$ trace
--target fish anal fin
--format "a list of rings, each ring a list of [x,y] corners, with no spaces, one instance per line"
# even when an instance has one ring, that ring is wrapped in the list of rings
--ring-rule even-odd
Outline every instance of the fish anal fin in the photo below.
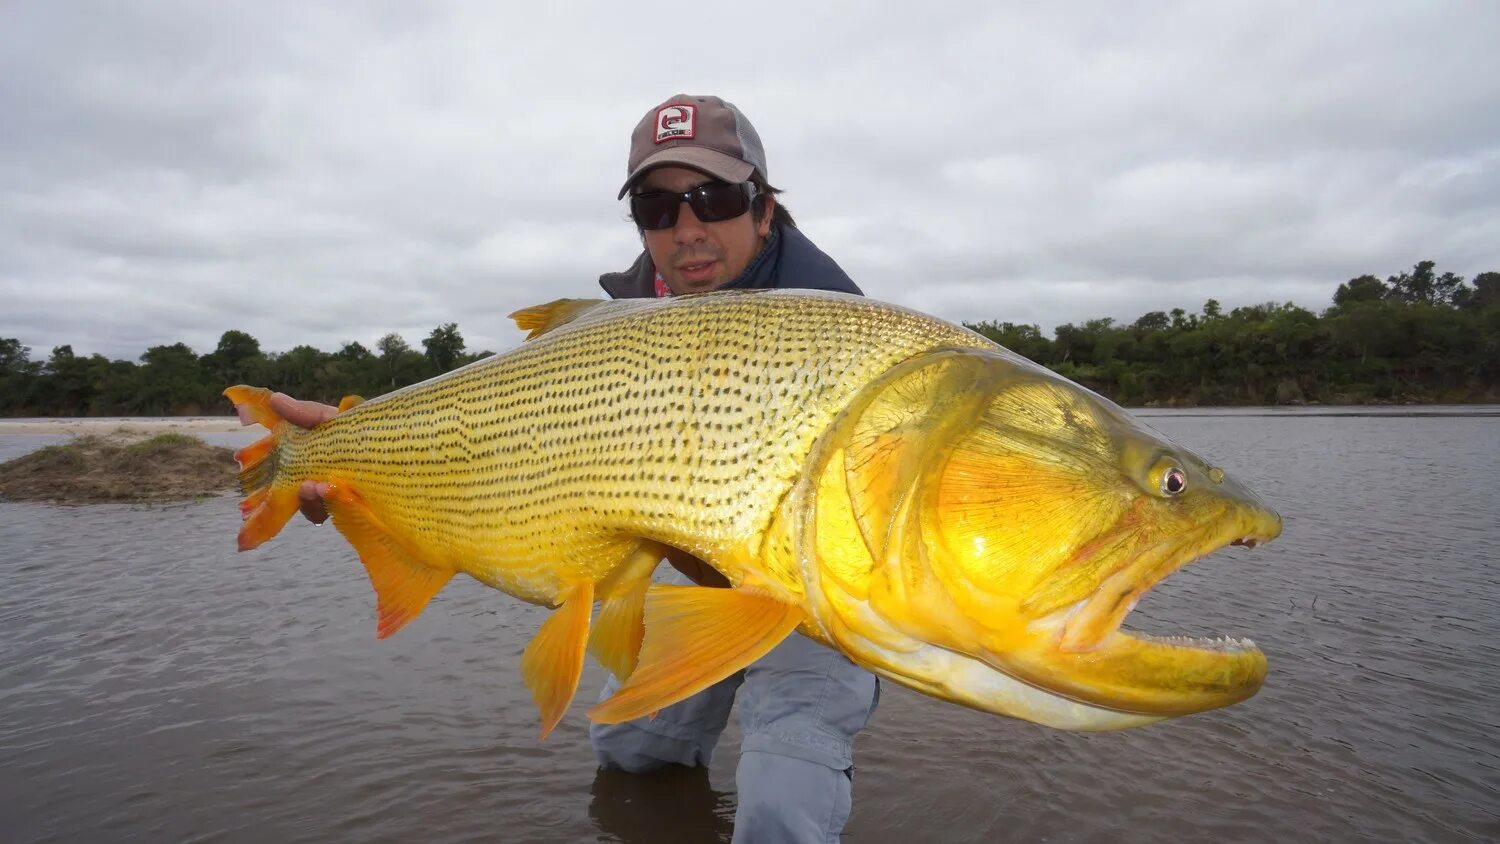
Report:
[[[522,660],[522,674],[541,716],[540,740],[544,740],[560,721],[576,692],[583,664],[593,605],[593,583],[585,581],[575,586],[564,601],[546,620],[526,648]]]
[[[341,413],[362,403],[366,400],[360,396],[351,394],[343,397],[338,406],[338,411]]]
[[[529,307],[513,312],[509,316],[521,330],[528,330],[527,340],[533,339],[552,330],[568,323],[584,312],[604,302],[599,299],[559,299],[548,303]]]
[[[334,478],[324,499],[336,527],[358,552],[376,594],[378,611],[377,637],[383,639],[392,635],[418,616],[430,600],[453,576],[455,570],[436,567],[424,561],[387,528],[352,485]]]
[[[600,585],[599,594],[601,609],[593,624],[588,644],[589,652],[621,681],[627,679],[636,666],[644,634],[644,614],[646,594],[651,584],[651,575],[666,554],[666,547],[654,542],[644,541],[631,551],[624,562],[618,565],[607,580]]]
[[[768,595],[744,589],[653,585],[646,594],[645,634],[638,666],[615,695],[589,709],[588,716],[597,723],[617,723],[648,715],[699,692],[761,658],[790,634],[806,616],[800,608]]]

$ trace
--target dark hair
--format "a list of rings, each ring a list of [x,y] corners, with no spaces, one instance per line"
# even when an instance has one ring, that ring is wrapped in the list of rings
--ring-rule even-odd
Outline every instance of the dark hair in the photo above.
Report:
[[[779,189],[771,186],[757,174],[753,174],[750,181],[758,188],[758,194],[753,202],[751,211],[757,224],[763,218],[765,206],[763,196],[777,196],[783,192]],[[777,199],[772,217],[773,222],[787,227],[796,228],[794,219],[781,200]]]

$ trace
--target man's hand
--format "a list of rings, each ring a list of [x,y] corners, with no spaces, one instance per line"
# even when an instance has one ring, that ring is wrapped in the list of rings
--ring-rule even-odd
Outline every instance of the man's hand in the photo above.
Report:
[[[339,411],[337,407],[310,401],[296,400],[282,393],[274,393],[270,400],[271,409],[292,424],[309,429],[337,415]],[[298,490],[300,512],[313,524],[322,524],[329,517],[322,498],[328,491],[328,484],[305,481]]]

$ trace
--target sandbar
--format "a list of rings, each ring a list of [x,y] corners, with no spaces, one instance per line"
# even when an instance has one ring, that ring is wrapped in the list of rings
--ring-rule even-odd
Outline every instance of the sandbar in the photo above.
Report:
[[[171,432],[193,433],[238,431],[243,427],[237,417],[229,416],[205,417],[83,418],[31,419],[0,419],[0,436],[33,435],[73,435],[77,436],[150,435]]]

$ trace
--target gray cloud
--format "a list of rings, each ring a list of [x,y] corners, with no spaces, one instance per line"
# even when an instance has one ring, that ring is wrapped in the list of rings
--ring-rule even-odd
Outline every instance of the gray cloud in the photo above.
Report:
[[[504,349],[518,340],[503,314],[539,300],[597,294],[596,275],[626,266],[640,247],[615,198],[630,129],[647,106],[676,91],[721,93],[747,110],[767,143],[772,175],[807,233],[841,262],[870,294],[954,319],[1060,324],[1104,316],[1130,321],[1146,311],[1289,300],[1318,310],[1341,280],[1368,272],[1387,275],[1428,257],[1465,276],[1500,266],[1500,62],[1490,42],[1500,23],[1494,4],[1211,4],[990,9],[988,4],[931,4],[918,16],[905,7],[769,4],[747,20],[741,9],[695,13],[690,27],[675,6],[642,4],[512,12],[493,4],[382,4],[326,8],[303,4],[54,4],[37,1],[0,8],[0,336],[19,338],[42,357],[55,344],[132,359],[148,346],[184,340],[202,353],[228,328],[247,330],[275,351],[306,343],[327,349],[397,331],[415,344],[436,324],[456,320],[472,348]]]

